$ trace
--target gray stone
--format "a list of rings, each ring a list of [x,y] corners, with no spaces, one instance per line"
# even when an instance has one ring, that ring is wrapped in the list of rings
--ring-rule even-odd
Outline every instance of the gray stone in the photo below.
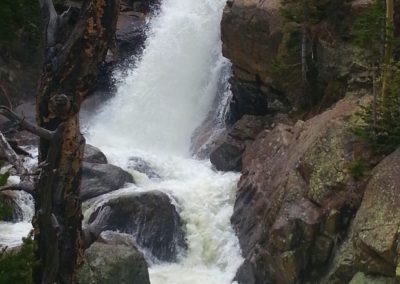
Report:
[[[89,226],[94,222],[101,209],[108,205],[110,209],[109,217],[105,218],[103,223],[95,225],[107,230],[116,231],[133,235],[136,243],[142,248],[148,250],[155,259],[165,261],[176,261],[180,252],[187,248],[182,220],[166,194],[159,191],[151,191],[149,192],[136,192],[115,197],[110,199],[94,211],[89,218]]]
[[[85,262],[78,275],[79,283],[82,284],[112,284],[116,283],[127,284],[150,284],[146,261],[143,256],[135,247],[122,244],[110,244],[95,242],[90,248],[86,250],[84,258]]]
[[[98,148],[89,144],[86,144],[84,154],[84,161],[90,163],[107,164],[108,162],[106,157],[104,153]]]
[[[117,190],[121,188],[127,183],[134,183],[133,177],[129,173],[118,167],[110,164],[103,164],[83,162],[82,169],[81,197],[82,201],[113,191]]]

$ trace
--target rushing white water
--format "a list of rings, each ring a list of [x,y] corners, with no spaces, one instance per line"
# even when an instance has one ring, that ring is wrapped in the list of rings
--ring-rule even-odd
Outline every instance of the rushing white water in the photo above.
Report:
[[[27,237],[32,228],[31,220],[33,216],[34,212],[34,205],[32,196],[27,193],[20,191],[16,191],[9,194],[13,195],[13,199],[16,203],[16,207],[19,208],[20,216],[18,216],[21,220],[21,222],[10,222],[0,221],[0,247],[14,247],[20,245],[23,237]],[[36,161],[37,151],[29,149],[25,149],[32,151],[33,158],[25,158],[24,163],[25,167],[29,168],[33,168]],[[10,176],[7,181],[7,185],[15,185],[20,183],[20,178],[17,176]],[[8,171],[6,166],[0,170],[3,174],[6,171]]]
[[[149,162],[160,175],[162,179],[151,179],[134,171],[136,185],[111,194],[114,195],[123,194],[132,190],[150,190],[159,189],[171,196],[185,224],[188,247],[187,254],[177,263],[164,263],[152,264],[150,268],[151,284],[227,284],[232,283],[235,273],[242,261],[238,241],[230,225],[236,186],[239,175],[234,173],[220,173],[213,170],[209,162],[194,159],[190,155],[191,138],[196,128],[205,120],[215,101],[222,82],[226,85],[226,69],[228,62],[221,56],[220,23],[225,0],[164,0],[159,13],[150,24],[149,33],[141,59],[119,87],[116,95],[101,112],[89,121],[88,142],[104,150],[111,162],[127,169],[128,157],[140,157]],[[220,102],[226,105],[226,97],[221,97]]]
[[[14,198],[16,205],[20,209],[22,214],[19,216],[22,222],[10,222],[0,221],[0,247],[14,247],[20,245],[23,237],[27,237],[27,236],[32,228],[31,220],[33,216],[33,210],[34,206],[32,197],[28,194],[24,192],[13,192]],[[16,184],[13,182],[8,185]],[[19,178],[17,177],[10,177],[13,178]]]
[[[101,136],[105,143],[114,143],[115,136],[124,136],[119,141],[120,146],[131,147],[178,154],[188,154],[192,132],[203,121],[213,102],[221,74],[221,69],[228,63],[221,55],[220,36],[219,29],[222,11],[225,1],[221,0],[165,0],[158,15],[153,21],[151,25],[146,46],[141,59],[130,73],[118,90],[118,95],[96,120],[96,125],[92,131],[92,136]]]

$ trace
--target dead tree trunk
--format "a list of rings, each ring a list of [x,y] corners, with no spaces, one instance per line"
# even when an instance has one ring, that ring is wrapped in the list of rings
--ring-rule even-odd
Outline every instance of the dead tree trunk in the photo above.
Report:
[[[34,236],[38,246],[38,256],[41,264],[34,272],[34,283],[75,283],[76,270],[82,262],[83,245],[81,202],[79,197],[81,174],[81,163],[85,142],[80,132],[79,119],[79,112],[80,106],[94,82],[108,50],[114,42],[117,14],[119,10],[119,0],[85,0],[79,11],[72,8],[61,14],[57,13],[51,0],[39,0],[45,22],[45,52],[43,68],[37,95],[37,122],[40,128],[47,130],[52,133],[51,137],[40,137],[39,162],[42,170],[36,184],[35,215],[33,220]]]

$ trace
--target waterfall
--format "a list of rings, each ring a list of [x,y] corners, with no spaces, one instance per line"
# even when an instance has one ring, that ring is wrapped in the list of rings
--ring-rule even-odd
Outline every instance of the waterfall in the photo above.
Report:
[[[230,224],[236,187],[239,175],[235,173],[220,173],[213,170],[209,161],[194,159],[190,153],[192,135],[206,118],[212,108],[221,112],[221,108],[214,105],[217,100],[222,105],[226,105],[227,73],[229,69],[229,62],[221,55],[220,24],[225,0],[164,0],[158,13],[151,21],[143,53],[133,69],[128,71],[128,75],[122,79],[116,95],[101,111],[86,122],[88,142],[100,148],[105,152],[111,162],[126,169],[129,157],[139,157],[150,163],[161,175],[163,179],[152,180],[136,175],[136,184],[131,190],[160,190],[171,196],[185,224],[189,252],[177,263],[153,263],[150,267],[151,284],[228,284],[232,282],[236,272],[242,261],[238,241]],[[222,116],[217,113],[214,117]]]
[[[165,0],[158,15],[151,24],[144,52],[136,67],[132,70],[119,88],[117,96],[95,121],[95,127],[91,127],[93,136],[101,136],[105,143],[121,146],[166,152],[182,155],[189,155],[191,136],[194,130],[204,119],[210,108],[215,96],[222,70],[229,62],[221,56],[220,29],[221,14],[225,1],[213,0],[189,1]]]
[[[21,244],[22,238],[27,236],[32,229],[31,221],[34,214],[34,202],[32,197],[30,194],[20,191],[16,191],[11,193],[13,195],[13,199],[15,203],[14,207],[16,207],[18,212],[19,222],[10,222],[0,221],[0,249],[3,247],[15,247]],[[29,169],[33,169],[37,161],[37,150],[29,147],[24,150],[30,151],[33,157],[25,157],[23,162],[25,167]],[[10,176],[7,181],[7,185],[15,185],[20,183],[20,177],[16,176]],[[4,168],[0,169],[0,172],[7,169],[8,165]]]

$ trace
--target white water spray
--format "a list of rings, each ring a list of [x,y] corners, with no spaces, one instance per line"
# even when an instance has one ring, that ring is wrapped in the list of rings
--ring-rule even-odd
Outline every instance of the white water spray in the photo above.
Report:
[[[31,221],[34,214],[34,202],[32,197],[30,194],[20,191],[15,191],[10,193],[13,197],[15,204],[18,209],[20,222],[10,222],[0,221],[0,249],[3,247],[7,247],[12,248],[20,245],[23,237],[27,237],[27,236],[32,229]],[[30,147],[25,147],[25,150],[31,153],[32,157],[25,157],[23,161],[25,168],[33,170],[36,166],[37,162],[37,156],[38,154],[37,149],[33,149]],[[16,185],[21,182],[20,177],[16,176],[10,176],[7,181],[7,185]],[[4,171],[8,171],[7,168],[12,166],[10,165],[0,169],[0,173],[4,173]]]
[[[222,11],[225,1],[217,0],[165,0],[158,15],[153,21],[151,25],[146,46],[141,59],[127,77],[119,88],[117,96],[95,121],[95,126],[91,132],[94,137],[102,136],[103,144],[116,144],[123,146],[179,154],[189,154],[191,136],[194,130],[203,121],[213,102],[221,73],[221,69],[228,63],[221,55],[220,35],[219,30]],[[116,136],[120,137],[119,141],[114,141]]]
[[[129,157],[141,157],[152,165],[163,178],[159,180],[153,180],[136,176],[137,185],[132,190],[139,188],[143,190],[162,190],[178,201],[176,205],[185,224],[188,246],[187,255],[177,263],[153,264],[150,268],[151,284],[231,284],[242,261],[238,241],[230,225],[236,186],[239,175],[234,173],[219,173],[214,171],[208,161],[199,161],[190,157],[191,138],[195,130],[206,118],[216,99],[218,90],[226,77],[227,61],[221,56],[220,23],[225,0],[164,0],[159,13],[151,22],[148,36],[143,54],[136,66],[123,81],[119,87],[116,97],[110,101],[106,107],[87,124],[89,128],[88,142],[101,148],[107,155],[111,162],[125,168]],[[226,98],[221,98],[221,103],[226,103]],[[129,191],[129,187],[122,192]]]

